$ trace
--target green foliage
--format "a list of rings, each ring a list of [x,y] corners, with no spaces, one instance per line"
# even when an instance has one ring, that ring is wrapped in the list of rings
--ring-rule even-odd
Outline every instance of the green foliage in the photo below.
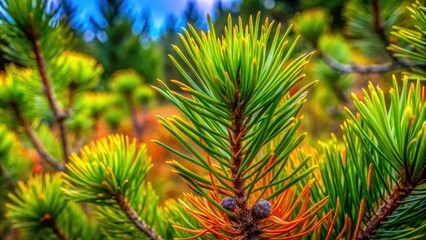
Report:
[[[167,222],[168,217],[162,214],[162,209],[159,205],[159,198],[152,187],[150,182],[144,181],[141,185],[133,190],[133,192],[126,194],[130,204],[140,218],[144,220],[147,225],[159,230],[159,232],[163,233],[162,229],[165,228],[166,230],[169,225]],[[145,239],[146,237],[143,232],[138,231],[134,225],[120,208],[107,206],[99,206],[98,208],[97,215],[102,229],[109,238],[128,239]]]
[[[241,19],[234,26],[230,16],[222,38],[218,38],[212,23],[209,18],[210,31],[198,33],[191,25],[180,36],[185,49],[174,47],[179,60],[172,56],[170,57],[188,83],[172,81],[191,97],[173,91],[160,81],[161,89],[157,90],[181,110],[186,119],[175,116],[168,119],[160,118],[161,124],[171,132],[193,155],[187,155],[160,142],[158,143],[188,161],[209,172],[209,176],[205,177],[192,171],[175,160],[169,163],[194,192],[203,198],[187,195],[186,200],[191,203],[187,208],[200,224],[214,224],[218,230],[185,230],[200,235],[213,234],[222,239],[237,235],[243,237],[260,235],[269,238],[267,227],[262,226],[257,234],[245,227],[247,214],[251,214],[251,209],[256,200],[263,199],[279,205],[281,194],[295,184],[304,176],[314,169],[310,169],[299,177],[294,177],[300,168],[292,170],[287,176],[278,174],[285,168],[290,152],[296,148],[304,137],[295,135],[301,120],[297,115],[305,100],[307,90],[313,83],[304,86],[291,97],[288,92],[304,77],[302,73],[312,54],[303,54],[290,61],[290,57],[297,41],[289,44],[286,37],[289,33],[289,28],[282,37],[280,24],[274,29],[272,24],[267,19],[261,27],[259,14],[255,19],[250,18],[248,25],[244,26]],[[220,202],[225,196],[237,199],[238,213],[233,213],[221,206]],[[228,214],[238,225],[225,218],[222,224],[214,223],[215,216],[224,213]],[[277,232],[275,236],[287,236],[298,233],[292,227]],[[189,139],[205,152],[205,157],[186,140]],[[277,223],[271,223],[270,228],[278,228]],[[269,183],[260,184],[266,179],[270,179]],[[305,228],[312,227],[308,223]],[[278,210],[283,206],[277,205]],[[276,218],[283,217],[277,214]],[[185,71],[184,66],[190,71]],[[286,184],[280,184],[287,180]]]
[[[15,139],[12,134],[7,131],[6,127],[5,127],[2,125],[0,125],[0,159],[3,159],[1,160],[8,158],[10,155],[14,145]]]
[[[409,85],[405,78],[400,92],[394,78],[394,87],[390,91],[390,106],[386,107],[384,95],[380,89],[369,86],[369,97],[365,92],[363,103],[354,96],[354,102],[360,114],[362,124],[350,113],[351,121],[347,122],[351,131],[355,132],[364,148],[370,148],[375,155],[375,161],[383,165],[375,166],[373,161],[373,175],[377,175],[379,180],[397,183],[403,189],[408,181],[414,189],[411,194],[416,197],[404,199],[396,210],[392,213],[375,234],[390,237],[389,233],[393,231],[394,236],[404,236],[408,238],[425,238],[424,231],[426,219],[415,212],[408,213],[406,209],[422,208],[426,199],[425,193],[422,186],[426,164],[426,157],[424,149],[426,149],[426,106],[420,95],[421,87],[419,83]],[[396,190],[382,183],[375,187],[375,191],[392,191],[391,195]],[[372,201],[366,198],[366,205],[374,205]],[[373,213],[367,213],[364,217],[371,217]],[[421,231],[424,234],[418,235]]]
[[[62,192],[59,190],[61,182],[58,175],[52,175],[48,174],[44,176],[40,175],[29,179],[27,183],[20,182],[18,187],[19,189],[16,193],[16,195],[11,195],[9,196],[13,203],[7,205],[9,212],[8,216],[12,218],[16,226],[27,231],[28,237],[32,234],[46,228],[55,228],[55,222],[59,217],[66,205],[66,201]]]
[[[343,0],[302,0],[300,4],[306,8],[315,7],[322,6],[320,7],[325,7],[333,9],[341,7],[345,1]]]
[[[225,31],[225,38],[221,41],[217,41],[212,25],[209,32],[199,35],[190,25],[190,31],[185,31],[181,38],[185,45],[187,56],[179,49],[175,49],[182,62],[188,66],[196,78],[199,85],[186,73],[174,57],[170,57],[190,85],[175,81],[185,91],[193,95],[193,100],[172,92],[161,82],[163,89],[158,90],[173,102],[190,121],[190,124],[176,116],[168,120],[160,119],[161,123],[170,131],[195,155],[195,159],[181,154],[184,158],[213,173],[219,182],[224,182],[221,178],[230,179],[220,174],[208,164],[208,160],[204,158],[184,140],[181,134],[185,135],[191,139],[226,169],[230,169],[232,164],[228,131],[232,131],[232,117],[236,102],[242,104],[241,109],[247,128],[248,134],[244,139],[246,148],[252,151],[247,151],[240,172],[246,171],[252,165],[259,150],[283,130],[290,131],[297,125],[294,116],[300,108],[305,95],[300,93],[293,97],[285,104],[278,106],[285,93],[300,80],[301,71],[306,64],[310,55],[306,54],[301,56],[287,66],[285,62],[294,47],[295,42],[288,49],[285,38],[280,38],[280,27],[278,27],[270,49],[266,52],[267,46],[262,43],[267,41],[272,29],[272,24],[266,21],[263,32],[258,32],[260,19],[258,17],[255,24],[251,18],[249,28],[251,33],[245,33],[241,19],[238,26],[233,27],[230,20]],[[188,172],[183,168],[178,170],[182,175],[190,179],[199,180],[197,176],[188,176]],[[224,184],[223,188],[233,190],[229,184]],[[285,111],[295,105],[299,106],[291,111]],[[277,155],[281,154],[285,148],[279,148]],[[207,196],[201,189],[196,193]],[[195,180],[191,185],[196,188]]]
[[[420,31],[418,31],[422,17],[420,3],[414,4],[412,8],[408,8],[413,14],[414,20],[410,27],[412,32],[408,33],[407,28],[395,27],[395,23],[404,27],[409,23],[405,8],[409,3],[405,1],[395,1],[375,0],[371,1],[357,0],[352,0],[345,3],[342,14],[342,18],[333,11],[333,18],[332,27],[329,31],[325,31],[325,27],[331,24],[322,24],[326,18],[325,9],[309,9],[297,14],[294,21],[296,28],[304,30],[298,32],[312,47],[318,49],[318,55],[321,61],[316,61],[316,66],[311,70],[319,79],[327,81],[330,89],[342,103],[348,104],[347,90],[356,85],[354,76],[343,74],[357,73],[364,74],[389,72],[401,68],[410,69],[411,79],[422,78],[422,72],[424,67],[422,50],[424,45]],[[402,42],[412,41],[412,46],[394,43],[397,38],[401,38]],[[392,32],[395,37],[390,36],[392,28],[404,29],[404,37],[396,31]],[[416,57],[416,62],[411,58],[402,57],[412,51],[411,57]],[[336,24],[343,24],[343,35],[340,29],[335,27]],[[332,35],[327,32],[334,32]],[[324,12],[320,14],[314,12]],[[318,37],[320,42],[318,45]],[[359,53],[363,53],[362,57]]]
[[[39,78],[33,70],[26,68],[20,68],[14,65],[11,65],[7,67],[5,72],[0,72],[0,108],[5,109],[5,116],[0,120],[11,125],[16,124],[15,117],[15,111],[17,107],[24,116],[30,119],[33,119],[37,117],[48,118],[47,102],[39,95],[34,94],[40,89],[40,86],[33,82]]]
[[[425,152],[421,150],[426,148],[426,137],[425,133],[426,127],[426,106],[421,98],[421,87],[420,83],[409,86],[405,78],[403,86],[400,94],[395,78],[394,80],[394,86],[390,93],[390,105],[387,110],[384,94],[380,89],[374,89],[372,85],[369,86],[370,96],[365,93],[363,103],[355,95],[353,96],[355,105],[359,112],[363,121],[363,127],[356,119],[354,115],[350,114],[350,120],[349,125],[357,134],[359,138],[363,139],[362,143],[373,147],[380,155],[382,160],[388,163],[394,170],[398,172],[399,177],[403,176],[411,180],[420,174],[426,163]]]
[[[59,57],[58,61],[58,65],[60,66],[63,77],[67,81],[70,88],[74,94],[82,92],[86,90],[90,90],[95,89],[98,85],[101,75],[103,72],[103,67],[97,63],[95,59],[87,55],[82,54],[77,52],[70,51],[66,51]]]
[[[104,233],[110,237],[116,236],[121,239],[129,239],[140,238],[145,235],[149,236],[152,228],[161,230],[167,223],[166,218],[160,215],[161,211],[157,211],[158,198],[150,183],[144,180],[151,166],[151,160],[147,157],[145,145],[137,145],[135,139],[131,141],[122,135],[113,135],[98,140],[82,148],[81,155],[73,154],[70,162],[66,165],[68,172],[63,174],[64,184],[63,191],[72,201],[95,203],[98,207],[98,216]],[[142,224],[144,227],[137,226]]]
[[[16,91],[28,98],[21,110],[24,115],[27,110],[36,110],[33,115],[44,120],[57,121],[63,115],[67,115],[72,107],[75,96],[85,90],[93,89],[98,83],[100,75],[103,71],[102,67],[92,58],[82,54],[67,51],[72,45],[73,37],[65,23],[59,21],[60,15],[60,8],[58,4],[50,4],[44,0],[31,1],[27,0],[19,0],[17,1],[3,1],[0,6],[5,14],[2,20],[1,28],[4,28],[1,35],[5,40],[6,45],[2,46],[2,52],[18,63],[33,70],[23,69],[29,73],[24,74],[21,70],[15,74],[16,70],[11,67],[6,69],[13,78],[17,78],[16,82],[19,87]]]
[[[319,8],[317,9],[310,9],[296,15],[293,20],[295,27],[296,32],[301,35],[307,40],[311,42],[312,44],[317,45],[320,37],[329,30],[331,18],[325,9]]]
[[[198,229],[202,227],[192,216],[184,207],[185,201],[179,200],[169,199],[164,204],[164,212],[165,216],[167,216],[170,226],[168,229],[167,235],[164,235],[165,239],[174,238],[190,238],[193,234],[180,230],[179,227],[180,226],[191,229]],[[200,239],[199,237],[194,239]]]
[[[8,72],[1,72],[0,79],[1,79],[0,98],[0,105],[5,108],[8,104],[12,102],[19,103],[25,101],[25,96],[22,90],[23,87],[22,84],[19,84],[19,80],[16,79],[20,77],[26,74],[26,75],[31,74],[31,70],[19,72],[19,69],[13,65],[6,71]],[[28,74],[25,73],[28,72]]]
[[[342,37],[344,36],[339,35],[335,34],[337,35],[322,35],[319,41],[319,47],[323,52],[332,57],[336,60],[341,63],[349,63],[351,62],[353,58],[352,53],[350,46],[350,44]]]
[[[348,42],[340,35],[322,35],[319,41],[319,47],[323,52],[337,61],[341,63],[347,64],[351,62],[353,58],[352,51]],[[353,84],[353,77],[345,75],[343,75],[338,71],[332,68],[323,61],[317,61],[315,68],[316,77],[321,81],[327,82],[332,87],[337,87],[343,91],[349,89]]]
[[[36,47],[43,49],[44,54],[44,58],[48,63],[55,58],[70,46],[72,39],[68,27],[59,21],[59,13],[60,9],[57,4],[50,4],[50,7],[48,8],[49,1],[45,0],[27,1],[29,0],[8,0],[0,2],[0,7],[5,10],[5,14],[0,20],[2,24],[0,24],[1,32],[0,38],[4,39],[4,45],[1,46],[1,50],[5,53],[8,58],[21,64],[30,67],[36,67],[36,55],[32,53]]]
[[[6,194],[8,188],[13,188],[15,183],[18,179],[22,179],[27,177],[31,170],[33,163],[24,153],[24,151],[16,135],[9,131],[7,127],[3,125],[0,125],[0,184],[5,191],[2,193]]]
[[[76,103],[76,109],[80,109],[83,113],[86,109],[89,112],[91,117],[95,120],[99,120],[106,112],[110,105],[116,101],[116,99],[113,94],[106,92],[87,92]]]
[[[147,173],[152,166],[150,160],[146,155],[146,149],[144,145],[138,146],[135,139],[132,141],[123,136],[118,135],[100,139],[82,148],[81,156],[73,154],[70,162],[67,166],[69,173],[64,175],[66,180],[65,191],[70,198],[76,201],[84,201],[97,202],[101,204],[112,204],[114,202],[112,197],[119,193],[125,194],[130,194],[140,187]]]
[[[144,106],[151,106],[155,104],[156,98],[155,92],[153,91],[151,87],[145,86],[141,86],[137,88],[134,94],[134,101],[138,104]]]
[[[112,107],[114,108],[109,108],[107,112],[104,116],[104,118],[109,127],[113,130],[117,130],[121,123],[124,119],[126,114],[123,110],[117,107]]]
[[[131,69],[129,70],[120,70],[114,73],[111,78],[110,81],[110,85],[112,90],[121,94],[125,97],[129,95],[132,95],[136,88],[144,82],[143,78],[135,71]]]
[[[130,118],[132,122],[134,132],[137,137],[141,136],[143,132],[143,127],[138,118],[139,110],[142,106],[146,108],[154,105],[156,99],[154,91],[148,86],[144,84],[144,80],[142,76],[138,74],[135,70],[129,69],[125,70],[119,70],[113,74],[110,80],[110,86],[112,93],[116,100],[112,109],[112,113],[107,113],[108,119],[108,123],[113,129],[117,129],[117,124],[124,119],[117,116],[118,113],[123,113],[123,111],[117,111],[117,109],[127,109],[127,114]]]
[[[4,206],[6,201],[8,200],[7,195],[10,191],[13,191],[16,186],[16,181],[21,179],[25,179],[31,172],[31,167],[33,166],[33,162],[25,154],[23,149],[20,145],[16,135],[9,131],[7,127],[1,124],[0,125],[0,197],[0,219],[3,219],[0,222],[0,235],[5,235],[10,228],[10,220],[5,217],[6,210]]]
[[[356,40],[352,41],[365,55],[372,58],[386,56],[386,48],[389,43],[387,37],[391,30],[392,26],[400,22],[404,16],[405,10],[405,4],[403,0],[392,1],[382,0],[369,1],[361,0],[352,0],[347,3],[343,12],[343,16],[346,21],[345,28],[345,33]]]
[[[87,109],[83,108],[84,109],[79,109],[80,111],[76,114],[72,115],[67,121],[67,127],[70,131],[75,132],[83,132],[87,131],[94,125],[95,119],[92,118],[89,111]]]
[[[426,7],[421,5],[419,1],[415,1],[417,2],[407,9],[411,14],[413,28],[407,28],[398,26],[394,26],[394,31],[390,32],[398,38],[401,42],[405,44],[405,47],[394,44],[392,44],[387,48],[394,52],[394,56],[400,58],[409,60],[416,64],[418,64],[410,68],[410,72],[406,73],[410,79],[415,80],[419,79],[422,80],[426,80],[426,72],[425,68],[426,58]]]
[[[133,103],[142,106],[148,106],[153,104],[155,100],[155,92],[148,86],[144,84],[144,79],[135,70],[129,69],[127,70],[119,70],[113,74],[110,80],[110,87],[113,92],[117,93],[120,97],[126,101],[131,101],[131,103],[128,102],[127,104]]]
[[[7,216],[12,219],[14,225],[23,230],[24,238],[39,239],[56,239],[66,236],[73,239],[84,238],[88,237],[92,239],[99,235],[95,226],[91,225],[82,210],[76,205],[65,200],[64,195],[60,189],[61,181],[58,174],[46,174],[44,175],[37,175],[30,178],[27,183],[19,182],[18,189],[15,194],[10,194],[11,203],[6,204],[8,211]],[[72,216],[73,222],[69,221]]]
[[[423,239],[426,220],[422,213],[426,197],[424,189],[424,173],[426,165],[424,150],[426,146],[425,130],[426,126],[426,106],[420,96],[421,87],[419,83],[409,85],[405,77],[401,91],[398,88],[397,82],[394,78],[394,87],[390,91],[390,102],[387,106],[384,93],[380,88],[369,85],[368,91],[364,91],[364,97],[362,101],[354,95],[354,102],[359,114],[357,118],[348,110],[349,118],[342,126],[344,145],[339,144],[335,137],[328,143],[322,143],[322,158],[319,162],[322,183],[317,187],[324,185],[324,190],[312,195],[315,199],[325,195],[329,195],[332,203],[329,207],[339,207],[335,222],[336,226],[332,234],[334,238],[341,234],[348,234],[361,235],[370,237],[374,236],[387,239],[398,239],[402,236],[409,239]],[[387,201],[391,204],[403,191],[405,195],[385,219],[380,219],[380,224],[375,226],[378,230],[373,233],[368,233],[366,224],[374,222],[375,217],[386,213],[378,213],[376,209],[382,208]],[[355,229],[358,224],[362,231],[357,233]],[[328,233],[323,231],[324,236]]]

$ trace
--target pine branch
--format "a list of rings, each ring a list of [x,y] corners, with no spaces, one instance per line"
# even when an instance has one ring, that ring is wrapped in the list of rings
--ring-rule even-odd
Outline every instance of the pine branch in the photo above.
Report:
[[[62,240],[68,240],[68,239],[64,233],[55,225],[52,229],[53,229],[54,233]]]
[[[88,219],[84,215],[79,207],[65,200],[64,195],[60,188],[62,184],[60,177],[61,174],[56,172],[52,174],[48,173],[34,175],[29,177],[26,182],[20,181],[17,185],[17,189],[12,193],[8,193],[9,200],[5,205],[7,211],[6,216],[11,219],[14,227],[22,230],[25,235],[32,239],[44,239],[48,236],[43,235],[47,232],[41,230],[50,230],[58,236],[56,237],[62,240],[71,239],[81,239],[82,235],[89,233],[88,223]],[[96,239],[89,236],[88,239]]]
[[[82,148],[80,154],[72,154],[67,165],[68,172],[64,175],[64,186],[63,191],[73,200],[79,202],[92,202],[101,206],[100,211],[100,215],[103,228],[108,234],[120,236],[123,234],[134,236],[145,235],[150,239],[163,239],[154,230],[154,221],[157,216],[156,211],[158,199],[154,191],[151,187],[149,183],[145,183],[144,180],[151,166],[150,158],[146,154],[146,145],[136,145],[136,139],[130,140],[122,135],[111,135],[111,136],[99,139]],[[115,207],[110,205],[111,199],[117,204]],[[153,225],[148,225],[145,221],[151,222]],[[132,207],[137,205],[137,210]]]
[[[22,126],[23,127],[26,134],[29,138],[38,153],[42,159],[46,160],[45,161],[56,169],[60,171],[65,171],[65,166],[60,163],[51,155],[50,155],[37,136],[30,125],[22,114],[18,104],[14,103],[10,103],[10,106],[14,113],[18,121]]]
[[[325,52],[320,51],[320,56],[324,61],[326,63],[331,67],[336,70],[342,73],[358,73],[363,74],[376,73],[380,73],[387,72],[399,66],[400,65],[396,62],[387,63],[381,64],[362,65],[354,64],[345,64],[337,62],[336,60],[329,56],[324,53]]]
[[[62,111],[54,94],[48,75],[40,44],[40,38],[39,33],[35,31],[34,27],[33,20],[30,15],[31,21],[31,28],[28,33],[28,37],[31,42],[33,53],[34,51],[37,68],[43,85],[43,90],[48,100],[49,105],[52,110],[55,120],[59,126],[59,130],[61,141],[64,160],[66,162],[68,161],[69,151],[67,136],[67,131],[65,125],[65,121],[68,116],[67,113]]]
[[[372,2],[374,22],[374,29],[376,33],[379,37],[385,47],[389,46],[390,42],[385,32],[385,27],[382,19],[380,13],[380,4],[379,0],[373,0]],[[397,62],[398,63],[399,61],[390,51],[386,49],[386,51],[393,62]]]
[[[380,227],[387,219],[392,213],[401,203],[404,199],[410,195],[413,190],[418,184],[417,182],[411,182],[407,180],[402,180],[397,184],[395,185],[391,193],[382,205],[376,212],[372,218],[368,221],[363,230],[359,233],[358,238],[360,240],[364,240],[369,239],[374,236],[374,232],[380,228]]]
[[[38,69],[43,86],[43,90],[45,93],[48,100],[48,102],[53,112],[54,116],[57,120],[66,117],[62,111],[61,111],[56,98],[53,92],[52,86],[51,86],[47,71],[46,70],[44,59],[42,55],[38,34],[33,31],[32,31],[30,40],[32,45],[33,51],[35,55],[36,60],[37,68]]]
[[[153,230],[142,220],[140,218],[133,208],[132,207],[127,201],[124,196],[121,192],[118,192],[115,197],[117,203],[129,219],[135,225],[137,229],[145,234],[149,239],[154,240],[162,240],[162,238],[156,234],[154,230]]]
[[[232,168],[231,168],[233,183],[233,189],[239,214],[238,219],[240,224],[241,230],[243,233],[242,239],[246,240],[253,239],[259,239],[260,230],[257,226],[254,218],[251,213],[251,208],[247,204],[247,195],[245,188],[244,174],[238,174],[242,160],[242,140],[246,131],[243,126],[242,105],[240,98],[240,94],[241,83],[240,72],[238,72],[236,89],[234,93],[234,103],[232,107],[233,116],[232,117],[232,132],[229,136],[229,140],[231,144],[232,158]]]
[[[391,217],[402,207],[406,205],[406,198],[414,194],[415,188],[426,180],[426,178],[423,155],[411,155],[407,151],[420,152],[424,151],[424,145],[415,145],[413,148],[409,143],[416,141],[424,142],[425,138],[424,131],[424,118],[425,106],[420,98],[421,88],[420,82],[408,85],[408,77],[404,78],[400,96],[398,84],[394,76],[393,83],[393,89],[390,90],[390,100],[388,109],[384,94],[378,87],[374,88],[370,82],[369,87],[370,95],[365,90],[363,102],[354,96],[354,105],[358,110],[360,115],[357,120],[354,115],[350,113],[351,120],[355,122],[359,121],[354,129],[362,140],[364,147],[368,148],[373,147],[384,157],[375,161],[381,161],[388,162],[391,166],[389,170],[395,172],[399,178],[393,189],[389,191],[386,198],[382,195],[383,203],[378,209],[370,209],[364,220],[366,222],[363,229],[359,231],[357,239],[368,239],[372,237],[380,237],[380,233],[383,227],[389,230],[386,225],[388,221],[392,221]],[[369,176],[366,185],[370,187],[372,170],[369,170]],[[366,200],[370,202],[368,205],[372,205],[374,201],[368,200],[369,197],[362,196],[362,201]],[[359,122],[365,123],[368,129],[363,129]],[[389,188],[384,179],[382,187]],[[386,165],[378,166],[379,171],[384,167],[389,167]],[[390,179],[395,178],[389,174],[385,179]],[[381,173],[379,172],[382,177],[388,175]],[[380,116],[387,116],[380,120]],[[382,134],[387,131],[393,133],[388,133]],[[411,136],[405,138],[402,136]],[[376,195],[377,199],[380,195]]]
[[[137,108],[136,108],[134,103],[130,96],[126,96],[125,98],[128,105],[129,110],[134,131],[138,140],[139,140],[142,138],[143,128],[141,124],[138,120],[137,115]]]
[[[62,230],[58,228],[58,227],[53,219],[52,220],[49,214],[45,214],[41,220],[41,222],[53,230],[53,232],[57,235],[59,239],[64,240],[68,240],[68,238]]]
[[[382,64],[361,65],[355,64],[346,64],[340,63],[331,57],[325,54],[324,52],[320,51],[320,56],[324,61],[326,63],[331,67],[336,70],[342,73],[356,73],[363,74],[378,73],[382,73],[390,71],[394,69],[402,67],[407,68],[411,68],[415,67],[422,68],[426,67],[426,64],[422,63],[411,63],[400,60]]]

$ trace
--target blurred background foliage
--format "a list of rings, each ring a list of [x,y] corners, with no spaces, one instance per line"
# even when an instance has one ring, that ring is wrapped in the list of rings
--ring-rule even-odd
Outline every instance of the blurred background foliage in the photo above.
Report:
[[[188,188],[165,165],[165,161],[173,157],[170,153],[148,140],[157,139],[174,148],[182,148],[172,136],[158,124],[156,115],[167,117],[178,113],[177,109],[152,90],[151,85],[157,86],[157,79],[169,80],[182,78],[167,56],[174,53],[172,45],[182,45],[179,35],[188,22],[197,29],[206,29],[206,13],[211,15],[219,35],[229,14],[235,20],[239,15],[244,19],[261,11],[262,17],[276,20],[285,26],[294,24],[289,39],[300,39],[293,55],[315,50],[315,54],[307,68],[307,77],[299,84],[302,86],[316,79],[320,80],[310,93],[303,109],[304,117],[300,131],[309,132],[303,144],[325,148],[319,141],[329,142],[330,132],[338,136],[342,135],[339,124],[345,119],[345,106],[351,110],[355,109],[350,97],[351,92],[361,96],[361,89],[366,88],[369,81],[387,90],[392,84],[390,74],[408,74],[410,79],[426,79],[426,46],[413,40],[410,36],[417,36],[425,40],[426,22],[409,16],[416,10],[406,11],[415,1],[365,0],[219,0],[215,1],[187,0],[166,1],[168,10],[184,4],[183,10],[159,15],[145,4],[141,9],[134,6],[135,2],[130,0],[96,0],[89,3],[78,0],[67,0],[60,5],[60,14],[65,30],[71,32],[76,36],[68,43],[69,49],[62,49],[57,65],[50,73],[53,79],[68,79],[55,87],[65,113],[70,105],[74,114],[66,120],[73,152],[91,140],[113,133],[123,133],[135,136],[147,144],[147,150],[154,165],[147,178],[154,185],[161,202],[171,197],[180,196],[183,188]],[[32,121],[28,123],[34,128],[42,143],[55,158],[61,158],[60,146],[47,126],[52,126],[55,118],[47,109],[49,105],[44,98],[38,98],[21,91],[20,84],[27,83],[32,74],[31,70],[22,68],[32,64],[31,59],[13,58],[4,49],[12,49],[12,40],[0,36],[0,46],[5,54],[0,56],[0,104],[6,103],[11,99],[29,107],[22,114]],[[1,189],[16,189],[16,180],[26,179],[30,172],[36,173],[51,168],[43,165],[26,137],[12,132],[8,128],[18,128],[11,113],[0,108],[0,183]],[[0,239],[6,236],[10,222],[4,218],[4,203],[0,202]],[[47,179],[31,178],[34,182],[54,180],[57,176],[53,175]],[[41,92],[42,86],[34,84],[33,91]],[[5,31],[4,21],[0,21],[0,31]],[[46,53],[48,64],[54,54]],[[11,158],[10,151],[17,153]],[[15,170],[5,172],[3,168]],[[7,199],[0,195],[0,201]],[[417,1],[424,5],[426,1]],[[5,196],[7,191],[0,191]],[[60,2],[51,0],[52,4]],[[59,44],[54,42],[42,44]],[[68,72],[75,73],[69,77]],[[299,89],[296,85],[294,93]],[[19,167],[13,165],[19,162]]]
[[[229,13],[234,19],[240,15],[243,19],[260,11],[263,18],[270,18],[285,25],[294,24],[292,38],[301,35],[302,44],[298,44],[299,52],[308,49],[317,50],[316,57],[310,66],[307,82],[316,79],[320,80],[318,86],[313,89],[305,115],[310,115],[303,123],[303,128],[311,133],[315,144],[318,138],[323,139],[328,138],[330,131],[339,135],[339,124],[343,119],[343,105],[350,105],[349,93],[358,91],[370,81],[390,87],[389,81],[383,81],[393,74],[403,71],[404,64],[390,68],[386,71],[362,73],[337,69],[324,60],[330,58],[338,63],[368,65],[382,63],[392,63],[396,58],[387,47],[391,44],[403,43],[403,47],[408,45],[399,39],[392,26],[397,25],[403,28],[412,25],[409,12],[404,9],[414,1],[387,1],[383,0],[367,1],[355,0],[351,1],[335,0],[296,1],[288,0],[232,0],[202,1],[188,0],[173,4],[161,1],[164,13],[156,14],[159,9],[149,8],[156,3],[138,3],[142,8],[134,6],[135,2],[128,0],[96,0],[97,5],[88,9],[94,13],[82,15],[81,1],[76,0],[63,3],[63,12],[73,31],[79,37],[73,49],[95,57],[104,69],[98,89],[108,90],[108,82],[115,71],[132,68],[144,78],[144,82],[156,85],[156,79],[179,79],[180,75],[169,60],[168,55],[173,53],[172,44],[180,45],[179,35],[188,22],[198,29],[206,29],[205,14],[211,14],[216,26],[223,26]],[[113,113],[107,114],[109,120],[118,122]],[[170,10],[182,5],[186,6],[179,11]],[[315,124],[310,120],[315,118]]]

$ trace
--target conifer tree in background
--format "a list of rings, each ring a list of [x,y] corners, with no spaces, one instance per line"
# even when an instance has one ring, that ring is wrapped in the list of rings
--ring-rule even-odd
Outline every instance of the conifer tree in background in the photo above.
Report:
[[[108,123],[115,123],[107,120],[113,120],[114,116],[117,118],[126,115],[130,116],[135,136],[140,139],[143,135],[143,124],[138,116],[142,113],[138,110],[144,107],[143,112],[155,103],[155,92],[145,83],[145,79],[132,69],[128,69],[126,70],[119,70],[114,73],[109,81],[110,88],[116,100],[114,104],[109,106],[109,108],[114,108],[119,112],[111,114],[111,110],[107,110],[107,114],[110,113],[108,118],[106,119]],[[123,113],[122,108],[128,110]]]
[[[347,109],[347,120],[342,124],[343,140],[334,137],[316,150],[299,146],[306,135],[297,132],[302,121],[301,110],[315,82],[303,83],[305,69],[314,53],[297,53],[299,37],[292,36],[292,31],[259,16],[233,23],[231,16],[222,34],[218,33],[209,18],[209,30],[200,32],[190,25],[180,35],[182,47],[174,47],[175,53],[170,58],[184,79],[172,81],[182,92],[171,91],[168,83],[160,82],[156,89],[180,110],[184,116],[160,117],[159,121],[187,150],[182,150],[155,140],[179,158],[167,162],[192,191],[176,201],[172,199],[160,204],[153,185],[145,179],[152,165],[145,145],[120,134],[95,139],[87,132],[104,117],[113,100],[129,98],[132,103],[146,104],[150,98],[139,76],[130,70],[120,72],[112,77],[111,92],[95,93],[103,68],[92,57],[69,50],[73,40],[68,28],[60,19],[58,6],[48,4],[48,0],[1,0],[0,37],[1,49],[7,58],[20,65],[9,64],[0,76],[0,186],[10,194],[1,191],[0,202],[7,202],[0,212],[7,220],[1,220],[1,231],[9,232],[10,224],[20,232],[17,238],[30,239],[284,239],[426,239],[426,104],[426,91],[421,82],[424,75],[426,40],[426,8],[417,1],[406,10],[412,17],[412,26],[394,28],[394,34],[399,41],[389,47],[391,65],[406,66],[408,75],[400,82],[395,76],[388,96],[377,86],[370,84],[361,97],[353,94],[354,110]],[[329,17],[321,10],[295,17],[296,28],[305,39],[320,47],[320,54],[333,52],[333,57],[354,67],[346,54],[349,48],[342,37],[318,37],[328,31]],[[367,26],[362,20],[374,20],[363,15],[354,22],[358,34]],[[389,9],[399,9],[400,5],[383,8],[390,18],[395,19]],[[340,76],[324,68],[320,68],[324,76]],[[348,8],[358,6],[365,3],[351,1]],[[117,118],[111,117],[111,123],[117,124]],[[134,114],[131,107],[127,114]]]
[[[89,22],[83,22],[76,13],[80,10],[70,1],[65,1],[63,8],[72,28],[78,35],[85,36],[91,35],[89,42],[85,42],[77,46],[76,50],[92,55],[104,66],[105,70],[99,88],[107,90],[108,80],[115,71],[132,68],[139,74],[143,76],[148,83],[154,83],[158,77],[162,77],[163,63],[163,57],[158,43],[154,42],[151,38],[151,33],[152,17],[149,11],[145,11],[139,16],[133,11],[130,1],[120,0],[97,0],[98,11],[101,13],[101,17],[95,18],[91,17]],[[135,29],[135,22],[143,23],[142,29]]]
[[[173,53],[173,49],[172,45],[176,45],[181,46],[178,34],[182,32],[181,26],[185,26],[190,23],[194,28],[199,29],[206,25],[205,22],[205,17],[200,10],[199,6],[196,1],[190,0],[192,1],[188,1],[182,14],[182,16],[177,16],[173,14],[169,14],[166,18],[164,23],[164,27],[159,31],[163,31],[163,32],[159,41],[163,51],[163,56],[167,59],[169,55]],[[180,72],[176,69],[171,61],[164,61],[164,77],[167,79],[175,79],[180,77]],[[216,18],[220,17],[220,12],[216,13]]]

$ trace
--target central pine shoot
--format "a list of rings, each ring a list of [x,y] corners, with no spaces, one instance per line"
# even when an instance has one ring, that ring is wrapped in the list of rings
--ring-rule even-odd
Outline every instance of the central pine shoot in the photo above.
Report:
[[[174,46],[178,58],[169,56],[187,82],[172,80],[184,93],[178,93],[173,91],[160,81],[161,89],[156,89],[180,109],[185,118],[174,116],[168,119],[160,118],[160,122],[188,149],[190,153],[184,153],[160,142],[158,143],[184,159],[206,171],[207,175],[194,172],[176,160],[168,162],[198,196],[188,194],[182,202],[187,210],[203,228],[181,225],[175,227],[181,230],[194,233],[194,237],[204,236],[217,237],[221,239],[234,239],[236,235],[243,239],[276,238],[305,235],[319,227],[329,214],[320,219],[313,218],[316,212],[323,207],[327,199],[322,200],[312,206],[308,205],[310,183],[303,187],[296,186],[300,179],[312,172],[314,168],[304,167],[310,158],[291,160],[297,162],[289,165],[290,155],[303,139],[304,135],[298,136],[296,131],[301,122],[298,113],[305,101],[307,90],[313,83],[302,86],[293,96],[289,93],[304,76],[303,71],[313,53],[294,56],[293,52],[298,38],[292,43],[287,42],[288,29],[283,34],[280,23],[277,27],[266,19],[263,25],[259,24],[261,19],[259,14],[254,21],[251,17],[248,24],[244,26],[241,18],[235,26],[230,18],[222,36],[218,37],[209,18],[209,31],[199,33],[190,25],[180,36],[184,49]],[[199,148],[194,147],[191,141]]]

